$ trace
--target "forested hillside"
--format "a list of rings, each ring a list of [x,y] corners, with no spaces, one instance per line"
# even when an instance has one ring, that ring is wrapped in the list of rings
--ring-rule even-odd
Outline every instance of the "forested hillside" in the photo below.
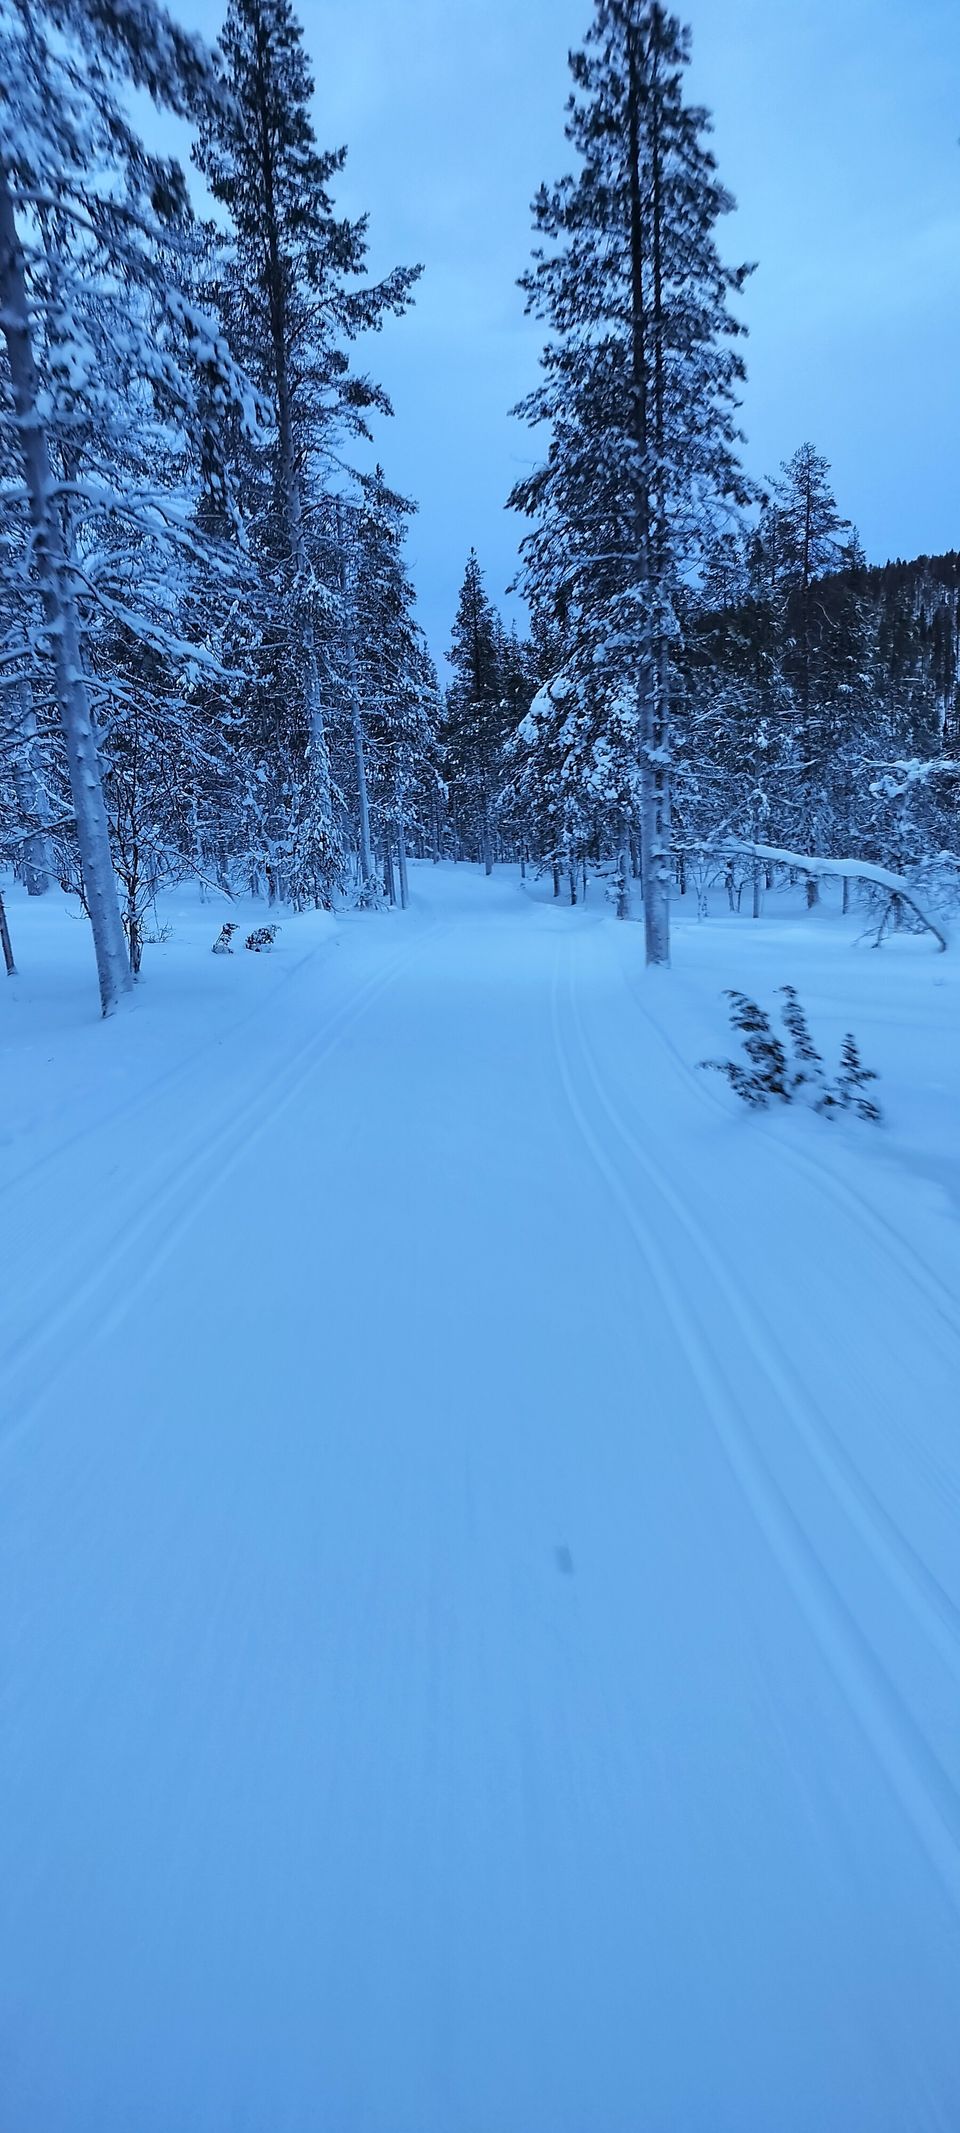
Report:
[[[675,886],[685,894],[693,866],[743,883],[743,866],[712,849],[730,840],[757,841],[810,854],[857,857],[897,870],[936,872],[938,893],[950,900],[960,873],[957,814],[960,797],[960,555],[868,566],[854,534],[839,521],[823,459],[804,447],[784,470],[782,502],[762,510],[757,527],[720,538],[710,550],[701,584],[683,587],[671,662],[674,697],[672,852]],[[562,633],[548,615],[524,642],[505,630],[485,592],[475,557],[467,570],[452,655],[455,673],[441,759],[446,818],[444,851],[479,860],[484,848],[483,823],[495,821],[498,856],[525,857],[565,878],[616,858],[625,825],[633,875],[639,875],[639,762],[618,759],[616,700],[605,723],[590,721]],[[820,483],[812,504],[822,532],[807,564],[795,544],[805,513],[804,475],[812,466]]]

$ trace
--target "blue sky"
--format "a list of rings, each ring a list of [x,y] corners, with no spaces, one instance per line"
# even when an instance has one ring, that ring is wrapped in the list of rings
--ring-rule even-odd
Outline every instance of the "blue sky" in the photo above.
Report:
[[[713,110],[718,168],[739,204],[721,231],[726,257],[759,262],[746,294],[748,381],[743,410],[747,465],[761,479],[808,436],[832,461],[838,500],[875,560],[960,545],[956,440],[960,281],[960,11],[947,0],[730,0],[693,0],[691,93]],[[389,478],[421,504],[409,538],[423,621],[436,653],[444,651],[467,549],[476,544],[492,595],[500,597],[514,570],[520,524],[502,508],[513,479],[537,455],[534,437],[506,413],[535,379],[540,336],[515,285],[531,246],[529,203],[538,184],[570,166],[563,130],[567,54],[591,18],[587,0],[310,0],[300,12],[317,85],[316,126],[322,144],[348,143],[350,156],[338,197],[345,209],[370,212],[372,267],[423,260],[416,311],[368,344],[364,361],[392,393],[397,418],[383,429],[378,449]],[[176,8],[182,19],[212,38],[220,23],[216,0]]]

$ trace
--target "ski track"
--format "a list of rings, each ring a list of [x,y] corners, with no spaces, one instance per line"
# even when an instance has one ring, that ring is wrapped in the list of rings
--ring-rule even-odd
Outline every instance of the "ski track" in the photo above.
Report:
[[[910,1272],[902,1341],[960,1356],[935,1276],[823,1163],[752,1135],[744,1175],[788,1240],[780,1275],[720,1244],[714,1213],[742,1160],[721,1130],[723,1106],[701,1085],[622,966],[624,929],[549,907],[463,869],[417,869],[410,920],[343,930],[332,1004],[315,948],[224,1039],[249,1031],[247,1082],[204,1044],[103,1123],[39,1159],[45,1176],[104,1185],[51,1251],[49,1283],[10,1289],[24,1329],[4,1375],[0,1864],[11,1925],[0,1937],[0,2125],[5,2133],[806,2133],[948,2133],[960,2125],[960,1802],[948,1720],[960,1696],[960,1612],[935,1573],[947,1506],[940,1361],[924,1377],[936,1414],[880,1414],[895,1447],[871,1467],[868,1388],[850,1428],[826,1319],[806,1359],[803,1313],[776,1315],[805,1236],[837,1267],[855,1239],[864,1289]]]
[[[959,1915],[960,1911],[960,1797],[930,1749],[843,1600],[792,1506],[787,1502],[725,1382],[724,1374],[649,1224],[645,1221],[596,1130],[596,1107],[607,1117],[718,1283],[748,1340],[758,1338],[757,1353],[789,1415],[810,1436],[795,1399],[788,1397],[766,1341],[694,1217],[610,1105],[576,1027],[594,1109],[593,1118],[577,1090],[558,1007],[561,961],[558,957],[555,985],[554,1027],[560,1073],[572,1115],[604,1181],[619,1206],[691,1366],[721,1442],[781,1571],[787,1578],[831,1668]],[[845,1505],[875,1547],[884,1539],[883,1558],[939,1649],[946,1622],[905,1574],[902,1556],[889,1548],[889,1537],[868,1518],[852,1489],[843,1487]],[[819,1460],[836,1487],[836,1469]],[[956,1649],[951,1639],[945,1650],[955,1665]],[[568,983],[573,961],[567,950]]]
[[[425,948],[434,929],[429,926],[423,938],[401,950],[380,974],[366,981],[291,1058],[259,1079],[252,1093],[141,1199],[136,1213],[119,1228],[109,1246],[98,1253],[94,1271],[70,1287],[57,1309],[46,1305],[32,1333],[27,1333],[9,1352],[0,1414],[16,1415],[16,1422],[0,1434],[0,1451],[26,1426],[37,1404],[67,1370],[75,1367],[76,1354],[63,1339],[70,1329],[93,1325],[104,1334],[120,1323],[201,1208],[268,1128],[281,1117],[340,1039]],[[134,1271],[126,1273],[121,1293],[115,1293],[115,1277],[144,1238],[148,1246]],[[63,1341],[60,1359],[45,1373],[37,1364],[45,1349]],[[106,1293],[114,1300],[98,1310],[98,1300]],[[180,1068],[168,1079],[176,1085],[182,1072]],[[298,967],[310,964],[315,950]]]
[[[265,996],[243,1014],[191,1049],[172,1066],[163,1070],[138,1087],[129,1097],[114,1104],[110,1117],[111,1133],[119,1122],[144,1113],[159,1096],[179,1087],[187,1092],[200,1064],[219,1049],[240,1039],[247,1028],[261,1020],[266,1010],[274,1005],[279,994],[296,979],[319,957],[329,952],[331,941],[323,941],[313,945],[294,962],[285,967]],[[68,1156],[103,1131],[102,1121],[78,1128],[3,1180],[3,1194],[13,1192],[29,1180],[35,1181],[54,1169]]]
[[[783,1167],[812,1179],[822,1194],[853,1217],[864,1235],[879,1246],[931,1306],[956,1339],[960,1339],[960,1317],[953,1294],[921,1254],[853,1184],[803,1148],[786,1145],[782,1139],[771,1137],[768,1144]],[[707,1084],[704,1077],[680,1052],[668,1032],[645,1005],[618,958],[618,966],[625,991],[647,1030],[653,1035],[688,1090],[715,1114],[729,1111],[721,1094]]]
[[[762,1367],[783,1416],[791,1421],[842,1508],[892,1580],[960,1686],[960,1611],[920,1559],[848,1453],[819,1405],[797,1380],[766,1317],[748,1299],[743,1282],[733,1279],[722,1256],[714,1247],[702,1222],[649,1150],[641,1144],[605,1088],[589,1049],[575,993],[571,988],[571,1003],[578,1043],[597,1102],[622,1143],[679,1222],[742,1333],[748,1354]]]

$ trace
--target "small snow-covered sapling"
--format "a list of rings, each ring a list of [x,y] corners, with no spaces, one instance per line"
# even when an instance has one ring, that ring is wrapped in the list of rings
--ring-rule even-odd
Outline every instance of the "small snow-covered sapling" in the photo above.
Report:
[[[882,1122],[880,1107],[864,1093],[866,1084],[878,1077],[862,1065],[854,1036],[848,1034],[843,1043],[840,1072],[834,1084],[826,1079],[822,1059],[814,1044],[795,987],[781,986],[785,1002],[781,1015],[793,1048],[794,1063],[791,1069],[785,1047],[773,1031],[768,1016],[759,1005],[740,992],[729,990],[731,1024],[742,1036],[749,1067],[732,1060],[701,1060],[700,1067],[720,1072],[743,1101],[755,1109],[766,1108],[773,1099],[789,1104],[797,1097],[810,1102],[815,1110],[828,1118],[843,1109],[868,1122]]]
[[[750,1065],[749,1069],[734,1061],[707,1060],[700,1062],[701,1068],[721,1072],[739,1096],[753,1108],[765,1108],[772,1096],[789,1103],[791,1097],[790,1078],[786,1050],[772,1028],[768,1017],[761,1007],[742,993],[731,989],[725,994],[731,1002],[730,1017],[733,1028],[741,1033]]]
[[[866,1084],[878,1078],[876,1072],[863,1066],[856,1041],[851,1032],[845,1036],[842,1048],[840,1072],[833,1092],[837,1107],[846,1110],[852,1110],[857,1117],[869,1122],[880,1122],[883,1115],[878,1105],[863,1093]]]
[[[258,953],[272,948],[279,929],[278,925],[272,924],[255,929],[246,939],[245,945],[247,950]]]

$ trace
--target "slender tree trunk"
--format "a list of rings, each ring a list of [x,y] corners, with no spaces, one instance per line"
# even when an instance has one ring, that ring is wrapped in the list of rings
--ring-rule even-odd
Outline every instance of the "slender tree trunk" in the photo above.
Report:
[[[848,914],[850,906],[850,885],[849,878],[844,876],[842,880],[842,912],[845,917]]]
[[[752,917],[756,920],[761,917],[762,899],[761,891],[762,883],[762,871],[760,863],[755,861],[753,869],[752,884]],[[760,819],[755,811],[753,821],[753,838],[755,843],[760,841]]]
[[[559,899],[561,888],[561,878],[559,865],[555,860],[552,864],[553,893],[554,899]]]
[[[669,902],[669,837],[668,796],[655,755],[662,744],[662,727],[657,708],[658,685],[651,672],[642,707],[641,732],[643,756],[641,771],[641,874],[644,915],[646,962],[650,965],[668,965],[670,958]]]
[[[405,911],[409,906],[409,892],[408,869],[405,826],[402,815],[398,822],[398,853],[401,908]]]
[[[489,815],[489,796],[485,788],[483,795],[482,810],[482,855],[485,874],[488,878],[492,875],[494,866],[493,847]]]
[[[659,349],[662,303],[659,262],[662,210],[659,204],[659,160],[654,139],[653,266],[653,314],[651,318],[647,294],[640,142],[641,97],[635,34],[628,32],[628,78],[627,91],[629,212],[631,275],[631,368],[633,431],[643,471],[636,482],[635,523],[637,574],[641,584],[651,584],[651,497],[647,467],[651,442],[650,387],[650,338],[654,344],[654,388],[658,387],[662,371]],[[650,646],[640,681],[641,870],[647,964],[669,963],[669,858],[665,846],[669,829],[669,800],[662,752],[667,736],[667,706],[662,639],[659,627],[656,642]],[[662,407],[655,401],[653,416],[656,448],[662,453]]]
[[[631,915],[630,862],[628,846],[624,843],[620,850],[618,868],[616,914],[618,920],[628,921]]]
[[[3,897],[0,892],[0,947],[2,951],[5,966],[6,974],[11,977],[16,975],[16,970],[8,924]]]
[[[38,405],[38,382],[32,344],[24,264],[6,172],[0,160],[0,327],[6,343],[21,459],[35,539],[34,556],[53,661],[58,709],[64,734],[66,760],[75,816],[85,899],[93,933],[102,1012],[109,1015],[132,988],[133,979],[122,924],[88,687],[83,672],[80,629],[74,587],[65,552],[55,497],[47,436]]]
[[[142,958],[142,926],[138,906],[137,888],[132,884],[127,901],[126,927],[131,969],[135,978],[139,976]]]
[[[360,859],[364,902],[373,901],[374,885],[374,870],[371,843],[365,737],[360,694],[353,613],[352,590],[348,575],[341,508],[338,502],[336,514],[344,638],[351,717],[351,727],[357,783],[360,838]]]
[[[361,711],[356,683],[356,670],[352,630],[349,632],[348,669],[351,709],[351,725],[358,792],[361,872],[365,901],[373,898],[374,872],[371,843],[365,744]]]
[[[330,835],[332,824],[332,801],[329,753],[314,622],[309,606],[310,569],[303,523],[303,504],[294,433],[294,416],[288,366],[287,276],[282,255],[276,191],[276,178],[265,39],[261,30],[257,37],[256,70],[260,162],[264,196],[264,233],[267,251],[267,278],[276,399],[280,504],[286,528],[290,567],[303,592],[306,608],[301,624],[301,641],[305,664],[304,691],[310,762],[325,834]]]
[[[391,908],[395,907],[397,899],[396,893],[392,847],[389,829],[384,833],[383,846],[385,887]]]
[[[47,807],[37,767],[37,722],[29,680],[24,676],[19,688],[18,738],[21,744],[15,751],[12,774],[15,795],[23,819],[41,825],[47,815]],[[42,896],[48,890],[52,869],[48,840],[40,826],[27,835],[22,846],[24,883],[30,896]]]
[[[655,795],[656,845],[649,874],[654,895],[645,899],[646,962],[665,965],[670,961],[671,817],[671,789],[668,756],[671,721],[671,685],[669,648],[658,622],[654,668],[657,685],[650,701],[654,722],[654,757],[648,764]],[[663,276],[663,161],[659,133],[659,86],[656,82],[650,102],[652,201],[652,243],[653,297],[652,330],[656,517],[653,545],[654,566],[658,596],[664,598],[668,547],[664,470],[666,447]]]

